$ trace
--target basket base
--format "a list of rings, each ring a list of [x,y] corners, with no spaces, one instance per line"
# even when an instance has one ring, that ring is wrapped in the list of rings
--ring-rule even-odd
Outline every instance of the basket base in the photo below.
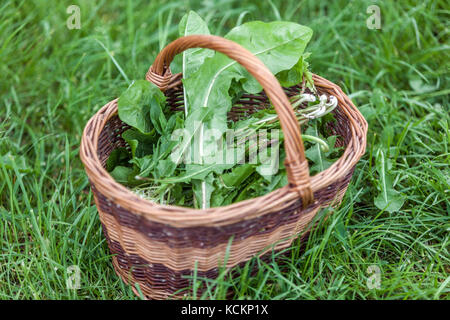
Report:
[[[131,273],[121,266],[118,258],[115,254],[112,258],[112,262],[115,272],[125,284],[131,286],[132,290],[137,296],[146,300],[187,299],[192,299],[193,292],[191,287],[186,287],[185,289],[179,290],[175,293],[166,287],[161,287],[161,288],[149,286],[141,281],[135,281],[131,275]],[[261,261],[268,263],[273,260],[274,256],[277,258],[277,262],[281,267],[284,263],[281,257],[288,257],[291,253],[290,249],[291,247],[270,251],[265,253],[258,258]],[[308,231],[300,237],[300,241],[299,254],[303,254],[311,231]],[[250,264],[250,276],[256,275],[259,269],[257,261],[256,260]],[[233,299],[234,291],[230,289],[227,293],[227,299]],[[202,295],[206,289],[202,287],[197,290],[197,297]],[[238,273],[233,271],[226,276],[237,277]],[[248,262],[244,261],[237,266],[242,267]],[[213,279],[218,276],[218,274],[214,277],[207,277]],[[142,295],[137,288],[138,285]]]

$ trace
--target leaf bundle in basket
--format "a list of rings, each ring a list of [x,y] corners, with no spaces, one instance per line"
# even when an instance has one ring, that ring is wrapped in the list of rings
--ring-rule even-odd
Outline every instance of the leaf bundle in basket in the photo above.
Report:
[[[147,298],[181,297],[189,292],[189,276],[195,271],[197,276],[215,278],[222,264],[229,268],[271,251],[285,249],[305,229],[321,208],[340,203],[357,162],[365,151],[367,123],[350,100],[338,86],[310,72],[305,48],[312,35],[312,29],[290,22],[250,22],[232,29],[224,38],[210,35],[206,24],[195,12],[189,12],[180,23],[180,37],[162,50],[147,73],[146,80],[137,80],[117,99],[108,103],[88,122],[83,135],[80,154],[90,180],[106,238],[111,251],[115,270],[126,283],[137,284]],[[176,54],[181,54],[181,73],[172,74],[170,66]]]

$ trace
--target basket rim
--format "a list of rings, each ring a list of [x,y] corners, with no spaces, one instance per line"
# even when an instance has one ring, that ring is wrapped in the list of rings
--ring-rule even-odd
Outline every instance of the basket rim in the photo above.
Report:
[[[173,205],[159,204],[142,198],[123,185],[116,181],[103,166],[97,154],[98,139],[107,122],[118,113],[117,105],[118,97],[105,105],[89,119],[83,131],[80,149],[80,156],[90,181],[98,191],[112,201],[117,207],[121,207],[143,218],[177,227],[219,226],[253,218],[288,207],[299,200],[299,194],[288,185],[264,195],[225,206],[202,209],[198,209]],[[364,153],[366,148],[367,122],[349,98],[339,86],[313,73],[313,79],[316,87],[330,89],[338,100],[338,108],[344,113],[348,120],[351,137],[341,157],[328,168],[310,177],[310,185],[313,193],[331,184],[346,174],[359,160]],[[317,199],[309,206],[317,206]]]

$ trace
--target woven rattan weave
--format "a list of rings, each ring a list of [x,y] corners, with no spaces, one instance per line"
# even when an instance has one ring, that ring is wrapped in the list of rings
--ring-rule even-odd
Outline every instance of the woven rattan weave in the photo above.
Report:
[[[264,92],[258,95],[243,95],[240,101],[236,102],[229,114],[229,119],[235,119],[270,105],[269,98],[277,111],[285,137],[286,165],[289,184],[264,196],[226,206],[201,210],[190,208],[157,204],[141,198],[113,179],[104,168],[110,152],[119,147],[128,147],[120,134],[128,128],[117,116],[117,99],[106,104],[88,121],[83,134],[80,152],[94,195],[105,235],[113,257],[114,268],[124,281],[131,284],[137,283],[145,296],[152,299],[178,298],[186,294],[182,291],[190,282],[186,279],[197,267],[197,275],[201,277],[215,277],[224,259],[230,237],[233,237],[226,263],[228,268],[245,262],[255,256],[262,256],[271,250],[278,250],[290,246],[295,237],[304,231],[320,208],[339,204],[346,190],[356,164],[365,151],[367,127],[366,121],[351,101],[338,86],[314,74],[313,79],[319,94],[334,95],[338,100],[338,106],[333,112],[337,121],[328,125],[331,131],[340,137],[337,143],[345,147],[342,157],[327,169],[310,178],[299,126],[288,97],[299,93],[302,88],[298,86],[283,89],[276,79],[259,59],[238,44],[220,37],[196,35],[180,38],[169,44],[157,57],[147,74],[146,79],[153,82],[165,93],[170,108],[177,110],[183,107],[182,74],[171,74],[169,66],[175,55],[187,49],[198,47],[213,49],[227,55],[245,67],[263,86]]]

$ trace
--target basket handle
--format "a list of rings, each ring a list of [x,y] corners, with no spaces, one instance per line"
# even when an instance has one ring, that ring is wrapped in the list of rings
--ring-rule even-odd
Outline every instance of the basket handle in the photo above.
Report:
[[[154,83],[164,92],[170,82],[172,77],[169,66],[175,56],[176,55],[190,48],[202,48],[211,49],[223,53],[240,64],[248,70],[261,85],[274,106],[280,120],[285,139],[284,145],[286,152],[285,166],[287,171],[288,180],[290,188],[299,193],[304,207],[313,202],[313,194],[310,185],[309,168],[305,155],[303,142],[301,136],[300,126],[297,120],[292,107],[284,91],[276,78],[262,62],[249,51],[233,41],[218,36],[208,35],[191,35],[189,36],[181,37],[168,44],[158,55],[153,64],[149,69],[146,78]]]

